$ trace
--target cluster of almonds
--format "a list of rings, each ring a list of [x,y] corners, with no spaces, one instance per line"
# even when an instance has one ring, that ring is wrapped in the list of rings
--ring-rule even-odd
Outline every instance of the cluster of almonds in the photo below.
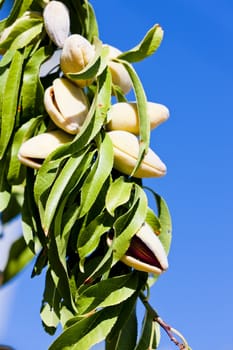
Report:
[[[77,73],[83,70],[95,57],[95,47],[85,38],[78,34],[69,35],[70,22],[68,9],[62,2],[50,1],[45,7],[43,15],[46,30],[51,40],[61,49],[60,66],[63,76],[54,80],[52,85],[46,89],[44,96],[44,103],[46,111],[58,129],[35,136],[23,143],[19,151],[18,157],[21,163],[32,168],[39,169],[44,159],[59,146],[71,141],[82,127],[90,107],[84,88],[92,83],[92,80],[72,80],[68,77],[68,73]],[[114,168],[126,175],[130,175],[135,167],[139,151],[139,124],[137,106],[136,102],[120,102],[112,105],[109,110],[105,128],[112,141],[114,154]],[[166,270],[168,266],[167,257],[162,244],[149,225],[145,223],[133,238],[134,242],[127,253],[122,259],[123,262],[140,270],[152,272],[158,274]],[[132,88],[132,83],[127,71],[122,64],[112,61],[122,52],[108,44],[109,51],[108,64],[112,77],[113,84],[119,86],[123,93],[127,94]],[[164,176],[166,172],[166,166],[155,153],[152,149],[149,149],[140,166],[135,173],[134,177],[143,178]],[[155,128],[169,117],[169,112],[166,106],[148,101],[147,108],[151,129]],[[108,237],[108,244],[111,245],[111,239]],[[144,247],[139,245],[143,241]]]

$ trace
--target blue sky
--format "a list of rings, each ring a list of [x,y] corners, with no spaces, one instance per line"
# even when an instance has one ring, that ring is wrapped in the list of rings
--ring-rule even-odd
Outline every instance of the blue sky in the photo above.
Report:
[[[185,335],[193,349],[202,350],[211,349],[232,350],[233,346],[232,326],[233,322],[233,256],[232,252],[233,240],[233,185],[233,64],[233,0],[212,1],[190,0],[133,0],[92,0],[96,12],[102,41],[118,47],[123,51],[135,46],[154,23],[160,23],[165,32],[164,41],[155,55],[134,66],[140,76],[149,100],[162,103],[170,108],[170,119],[152,132],[151,147],[157,152],[168,167],[168,172],[165,178],[149,180],[145,182],[167,200],[173,220],[173,241],[169,258],[170,268],[152,289],[151,302],[163,318]],[[40,303],[43,289],[43,278],[30,280],[31,266],[22,275],[0,291],[0,307],[5,305],[4,323],[0,321],[0,342],[13,345],[16,350],[45,350],[52,340],[42,329],[39,314]],[[171,350],[175,348],[162,331],[161,350]],[[7,308],[7,295],[11,306]],[[5,17],[2,9],[0,17]]]

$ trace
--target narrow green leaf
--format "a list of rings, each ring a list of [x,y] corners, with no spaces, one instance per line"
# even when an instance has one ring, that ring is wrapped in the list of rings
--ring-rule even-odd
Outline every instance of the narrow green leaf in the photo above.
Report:
[[[126,52],[125,52],[118,56],[119,59],[122,59],[132,63],[133,62],[137,62],[142,60],[151,55],[157,50],[160,45],[163,38],[163,30],[160,26],[160,25],[156,24],[148,31],[142,40],[137,46],[130,50]]]
[[[136,344],[137,334],[137,328],[136,309],[136,305],[138,297],[138,293],[139,293],[141,289],[144,289],[147,278],[147,273],[142,272],[134,270],[134,275],[137,276],[138,283],[137,290],[130,298],[121,303],[121,311],[119,314],[117,321],[112,329],[105,342],[106,350],[121,350],[125,348],[124,345],[127,344],[127,349],[133,349]]]
[[[42,47],[38,49],[28,61],[24,69],[22,89],[21,93],[22,105],[22,115],[21,117],[23,122],[27,121],[28,119],[44,113],[44,107],[43,96],[44,90],[40,81],[39,76],[40,69],[41,65],[45,60],[49,58],[52,53],[50,48],[46,47]]]
[[[117,321],[114,326],[111,333],[110,333],[105,342],[105,350],[119,350],[126,349],[130,350],[135,348],[137,337],[137,320],[135,306],[137,295],[135,292],[134,295],[130,298],[125,301],[120,314]],[[118,332],[115,330],[118,329]]]
[[[128,212],[115,221],[114,228],[116,233],[116,237],[114,237],[112,245],[113,253],[113,264],[119,260],[125,253],[129,247],[130,241],[134,234],[138,231],[141,226],[145,221],[146,214],[147,210],[147,198],[144,192],[140,186],[136,185],[135,190],[135,195],[134,200]],[[122,232],[122,222],[125,225]]]
[[[113,149],[111,141],[108,135],[105,133],[104,138],[99,147],[98,154],[96,161],[91,170],[87,178],[82,187],[81,194],[81,203],[80,218],[88,212],[95,201],[103,185],[110,173],[112,169],[113,165]]]
[[[119,307],[115,306],[116,307],[111,307],[105,308],[95,313],[90,316],[83,319],[65,330],[54,342],[49,348],[49,350],[90,350],[91,347],[105,339],[107,335],[111,330],[117,319],[119,312]]]
[[[153,228],[154,232],[156,232],[156,234],[160,234],[161,228],[161,224],[159,218],[157,217],[152,209],[148,207],[147,212],[146,218],[146,222]]]
[[[137,274],[133,273],[128,273],[130,274],[109,278],[99,282],[92,286],[87,288],[77,299],[77,306],[80,314],[86,313],[97,308],[105,307],[119,304],[127,299],[132,296],[137,288],[138,284]]]
[[[59,311],[60,307],[61,297],[55,284],[51,275],[51,269],[49,268],[46,273],[46,281],[45,286],[42,303],[41,309],[40,313],[44,328],[50,335],[54,334],[59,322],[59,316],[60,312]]]
[[[21,16],[28,10],[31,5],[33,1],[34,0],[23,0],[21,1],[14,1],[14,3],[7,21],[8,25],[12,24],[16,19],[17,18]]]
[[[88,168],[89,163],[86,164],[87,151],[80,154],[73,155],[71,158],[69,158],[65,165],[62,169],[58,177],[54,183],[52,189],[50,187],[50,192],[46,203],[44,220],[42,217],[43,225],[47,233],[49,230],[49,228],[52,221],[60,200],[61,200],[61,197],[65,195],[64,193],[66,188],[70,182],[74,182],[78,182],[79,178],[83,173],[83,169],[82,167],[86,165]],[[73,186],[76,184],[74,183]]]
[[[22,221],[23,233],[26,243],[34,253],[36,251],[35,246],[39,240],[42,246],[46,246],[46,238],[44,234],[39,216],[38,209],[34,200],[33,195],[33,189],[35,178],[33,169],[27,169],[27,175],[26,180],[27,178],[24,194],[24,200],[22,208]]]
[[[93,7],[92,6],[88,1],[85,1],[87,10],[87,22],[86,27],[87,27],[86,31],[88,36],[87,37],[87,38],[91,43],[95,37],[99,37],[98,25]]]
[[[9,71],[9,67],[0,68],[0,121],[1,123],[2,115],[2,108],[4,97],[5,87],[8,77]]]
[[[23,237],[19,237],[12,245],[9,254],[8,258],[7,263],[2,273],[3,273],[3,283],[1,284],[4,284],[9,281],[19,273],[28,263],[32,261],[34,255],[31,251],[27,246]]]
[[[42,22],[42,16],[28,13],[27,15],[22,17],[15,22],[14,23],[11,27],[8,27],[9,32],[6,38],[0,44],[0,48],[3,49],[8,50],[15,39],[17,37],[21,34],[29,30],[35,25]]]
[[[164,247],[167,254],[169,253],[171,243],[172,235],[172,223],[170,213],[167,205],[165,201],[161,196],[157,195],[156,195],[160,221],[161,225],[161,232],[159,236],[160,239]]]
[[[50,189],[53,183],[56,178],[59,171],[59,166],[61,162],[61,158],[53,161],[45,161],[39,170],[37,176],[35,180],[34,189],[34,195],[35,201],[38,205],[41,217],[43,217],[43,211],[44,211],[47,199],[50,192]]]
[[[55,311],[53,310],[55,309],[48,304],[45,304],[42,308],[42,309],[40,313],[41,318],[48,333],[53,334],[55,331],[59,323],[59,318]]]
[[[22,185],[18,186],[14,186],[10,194],[10,200],[5,210],[1,212],[1,219],[3,224],[10,222],[10,220],[14,219],[18,215],[21,213],[21,209],[23,198],[24,186]]]
[[[67,73],[67,76],[71,79],[75,80],[84,79],[90,79],[95,78],[95,77],[97,74],[100,67],[101,61],[102,42],[97,38],[96,37],[94,42],[95,50],[95,55],[92,61],[87,64],[80,72],[76,73]]]
[[[78,240],[78,245],[77,243],[79,258],[80,256],[80,267],[82,266],[83,268],[84,259],[94,251],[97,247],[99,243],[101,236],[105,233],[111,228],[113,221],[113,219],[105,212],[103,212],[97,216],[86,226],[82,227],[82,228],[79,233]]]
[[[21,146],[23,142],[30,138],[34,133],[36,129],[41,123],[43,119],[42,115],[37,117],[38,118],[31,118],[27,123],[23,124],[21,128],[19,128],[15,134],[14,134],[11,151],[11,156],[10,160],[8,173],[7,178],[10,184],[20,184],[22,181],[24,177],[25,167],[19,162],[18,157],[18,153]]]
[[[153,319],[153,315],[152,317],[149,312],[146,311],[145,316],[143,322],[142,330],[138,343],[134,349],[135,350],[140,350],[157,349],[159,344],[160,338],[160,328]]]
[[[51,275],[53,279],[55,285],[63,299],[65,304],[70,310],[75,310],[76,312],[76,308],[74,302],[72,298],[69,282],[69,278],[66,266],[66,263],[65,258],[60,256],[59,253],[60,248],[59,246],[61,242],[60,240],[59,242],[59,236],[56,240],[55,237],[50,233],[50,240],[48,250],[48,254],[49,264],[51,267]]]
[[[0,212],[1,212],[6,209],[9,203],[11,195],[11,187],[8,182],[7,179],[7,175],[9,163],[9,157],[4,156],[1,160],[0,158],[0,170],[1,168],[0,175]]]
[[[15,54],[16,51],[25,47],[31,43],[41,32],[43,27],[43,23],[42,22],[37,20],[38,23],[26,31],[17,36],[12,43],[10,47],[7,51],[3,57],[0,62],[0,67],[3,67],[10,63]]]
[[[148,150],[150,142],[150,122],[147,111],[147,100],[146,95],[141,82],[136,72],[132,66],[127,61],[121,60],[117,60],[124,65],[128,72],[131,78],[136,98],[138,112],[139,122],[139,139],[140,145],[138,157],[137,162],[131,176],[133,176],[136,171],[139,167],[144,157]]]
[[[9,72],[6,83],[5,87],[4,96],[2,104],[1,132],[0,153],[0,157],[2,157],[7,147],[11,137],[14,128],[16,113],[17,113],[19,92],[22,70],[24,59],[24,54],[18,51],[16,51],[10,66]]]
[[[167,205],[164,199],[150,188],[148,187],[143,187],[148,190],[153,194],[156,204],[156,206],[158,210],[158,216],[160,224],[160,230],[159,237],[162,243],[167,254],[169,253],[172,237],[172,225],[171,216]]]
[[[116,208],[122,205],[128,201],[131,195],[132,187],[133,187],[133,183],[125,182],[124,178],[123,177],[119,177],[110,186],[106,196],[106,208],[110,214],[110,215],[114,216],[114,212]]]

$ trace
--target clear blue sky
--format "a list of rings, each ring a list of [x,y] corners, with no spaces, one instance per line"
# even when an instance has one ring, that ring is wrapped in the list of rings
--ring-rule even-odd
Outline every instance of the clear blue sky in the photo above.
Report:
[[[170,119],[152,133],[151,147],[158,153],[167,165],[169,173],[162,179],[155,179],[145,182],[165,198],[170,208],[173,221],[173,242],[169,258],[170,268],[152,289],[151,302],[166,321],[181,331],[186,337],[194,350],[208,350],[212,349],[233,350],[233,252],[233,184],[233,7],[233,0],[188,0],[100,0],[91,0],[97,16],[102,41],[118,47],[124,51],[134,46],[154,23],[160,23],[165,31],[164,42],[154,56],[135,66],[144,86],[149,100],[166,104],[170,110]],[[12,305],[5,320],[6,329],[0,332],[0,342],[11,344],[17,350],[45,350],[51,342],[51,338],[42,331],[39,315],[40,304],[43,288],[43,278],[30,280],[31,266],[18,278],[0,292],[0,301],[6,294],[11,295]],[[170,350],[175,349],[162,331],[162,350]]]

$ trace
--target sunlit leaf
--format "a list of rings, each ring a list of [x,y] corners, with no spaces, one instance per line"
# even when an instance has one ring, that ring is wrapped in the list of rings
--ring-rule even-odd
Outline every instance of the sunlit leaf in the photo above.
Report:
[[[145,316],[143,322],[142,331],[137,346],[133,349],[136,350],[140,350],[157,349],[159,343],[160,337],[160,330],[158,326],[156,326],[152,315],[148,312],[146,310]]]
[[[11,156],[10,160],[8,173],[7,178],[10,184],[18,184],[22,183],[22,181],[25,175],[25,167],[19,162],[18,157],[18,153],[21,146],[23,142],[30,138],[34,133],[39,124],[41,124],[43,117],[41,116],[36,117],[38,118],[31,118],[27,123],[22,125],[22,127],[18,129],[16,133],[14,135],[12,147],[11,152]]]
[[[62,196],[64,196],[64,192],[67,186],[71,183],[70,187],[72,188],[78,181],[80,177],[83,173],[83,167],[85,163],[87,155],[87,152],[82,152],[81,154],[77,154],[68,159],[65,165],[61,171],[52,188],[50,192],[46,203],[44,221],[42,217],[42,219],[45,230],[48,231],[52,220],[55,213],[58,205]],[[69,187],[68,190],[72,190]]]
[[[31,118],[35,117],[41,114],[43,114],[44,110],[43,96],[44,90],[40,81],[39,76],[40,69],[41,65],[44,61],[50,57],[51,53],[51,48],[46,47],[42,47],[35,52],[33,56],[29,59],[24,68],[23,81],[21,93],[22,106],[22,122],[24,122]]]
[[[109,136],[105,133],[104,138],[99,147],[98,156],[95,162],[82,187],[81,194],[81,203],[80,218],[88,212],[95,201],[101,188],[109,175],[112,169],[113,165],[113,149],[111,141]]]
[[[121,312],[116,323],[113,328],[112,331],[106,340],[106,345],[105,350],[114,350],[129,349],[133,349],[136,343],[137,337],[137,319],[136,315],[135,304],[137,296],[133,295],[132,297],[125,302],[123,307],[121,308]],[[116,333],[117,324],[120,332]],[[111,333],[115,331],[115,335],[116,336],[112,337]]]
[[[31,5],[33,1],[34,0],[24,0],[20,1],[14,1],[14,3],[9,16],[8,19],[8,24],[12,24],[16,19],[17,18],[21,16],[28,10]]]
[[[115,323],[119,314],[120,308],[116,306],[106,308],[94,313],[88,317],[84,318],[80,321],[74,324],[70,327],[65,330],[54,342],[49,348],[49,350],[89,350],[93,345],[98,343],[105,339],[105,338]]]
[[[126,52],[125,52],[118,56],[119,58],[127,61],[132,63],[133,62],[137,62],[142,60],[151,55],[157,50],[160,45],[163,38],[163,30],[160,25],[156,24],[148,31],[143,39],[137,46],[130,50]]]
[[[0,212],[1,212],[6,209],[9,203],[11,194],[11,187],[8,182],[7,179],[7,175],[9,163],[9,159],[7,157],[3,157],[0,161],[1,170],[0,173]]]
[[[130,208],[127,213],[123,215],[115,222],[114,227],[116,233],[116,237],[114,238],[112,243],[114,262],[118,261],[125,253],[129,247],[130,241],[134,235],[139,229],[145,220],[147,208],[147,198],[145,194],[138,185],[135,189],[135,195],[134,200]]]
[[[161,241],[164,247],[167,254],[169,253],[171,243],[172,235],[172,223],[170,213],[167,205],[164,199],[150,188],[146,187],[144,187],[148,190],[153,194],[158,212],[158,216],[160,224],[160,229],[159,238]]]
[[[37,20],[36,24],[32,27],[26,31],[17,36],[14,40],[12,44],[3,57],[0,62],[0,67],[3,67],[10,63],[12,59],[17,51],[24,48],[32,42],[41,32],[43,27],[43,23],[42,22]]]
[[[80,313],[86,313],[97,308],[115,305],[120,303],[124,301],[130,297],[134,293],[137,288],[138,284],[137,274],[131,273],[130,274],[117,277],[109,278],[98,283],[88,288],[82,293],[79,296],[77,300],[77,306]]]
[[[40,315],[45,329],[49,334],[54,334],[55,331],[59,323],[59,311],[61,299],[61,297],[55,284],[51,275],[51,270],[49,269],[46,274],[46,282],[43,297]]]
[[[136,164],[131,175],[132,177],[139,167],[144,157],[148,150],[150,142],[150,123],[149,118],[147,112],[147,100],[146,95],[141,82],[136,72],[132,66],[127,61],[121,60],[117,60],[124,65],[128,72],[132,81],[133,87],[135,94],[137,104],[139,123],[139,152]]]
[[[123,177],[119,177],[110,186],[106,196],[106,208],[111,215],[113,216],[116,208],[122,205],[128,201],[131,195],[132,187],[133,187],[133,183],[127,182],[125,182]]]
[[[18,106],[19,90],[22,72],[24,57],[23,53],[16,51],[12,61],[10,67],[5,87],[3,100],[2,103],[1,133],[0,152],[1,157],[4,153],[7,147],[14,128],[15,120],[16,115]]]

